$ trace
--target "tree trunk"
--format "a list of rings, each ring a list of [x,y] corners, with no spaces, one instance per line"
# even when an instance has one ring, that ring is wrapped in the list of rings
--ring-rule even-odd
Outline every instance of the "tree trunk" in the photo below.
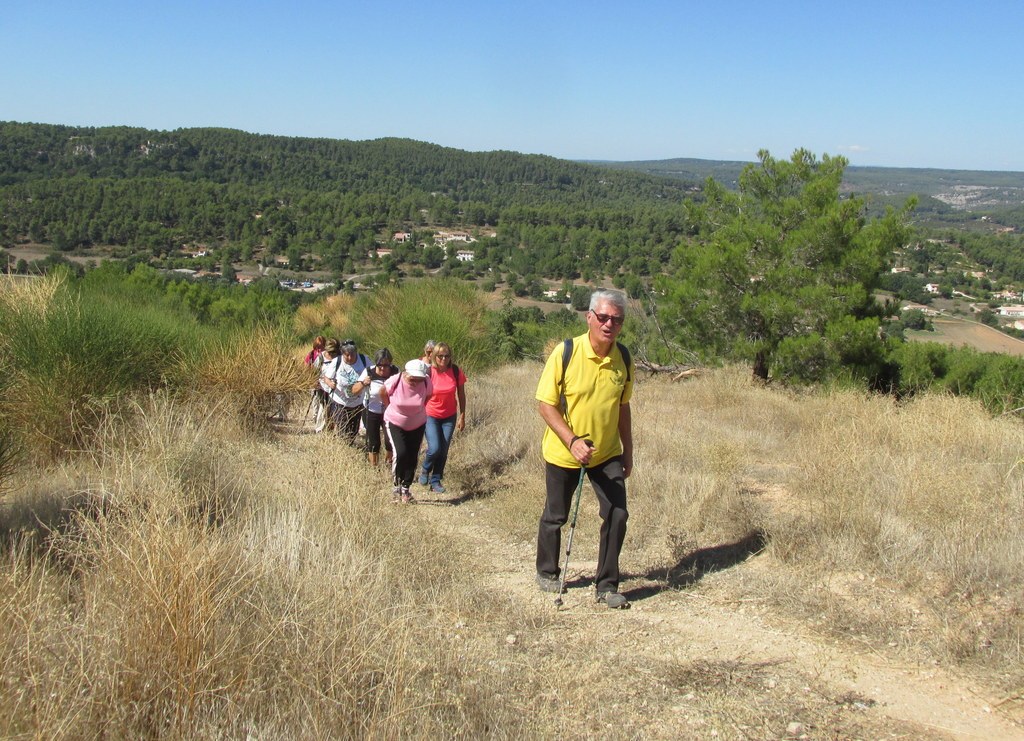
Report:
[[[762,383],[766,383],[769,379],[769,369],[767,355],[764,351],[758,351],[755,356],[752,368],[752,373],[753,379]]]

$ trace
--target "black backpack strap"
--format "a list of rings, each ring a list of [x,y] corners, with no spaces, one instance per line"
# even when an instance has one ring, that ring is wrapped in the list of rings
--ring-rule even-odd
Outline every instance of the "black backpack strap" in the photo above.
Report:
[[[567,418],[567,403],[565,395],[565,380],[566,370],[572,356],[574,343],[572,338],[567,338],[563,340],[562,364],[561,377],[558,385],[559,395],[559,403],[563,416]]]
[[[631,381],[631,357],[629,349],[624,344],[617,342],[618,347],[627,371],[627,381]]]
[[[627,383],[631,381],[631,357],[630,352],[626,346],[620,342],[616,342],[626,368],[627,374]],[[623,390],[623,395],[624,397],[625,390]]]

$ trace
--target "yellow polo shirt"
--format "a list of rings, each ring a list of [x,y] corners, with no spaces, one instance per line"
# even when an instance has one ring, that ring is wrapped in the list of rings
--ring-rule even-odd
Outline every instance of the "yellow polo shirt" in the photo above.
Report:
[[[565,376],[565,392],[568,410],[567,419],[574,434],[587,437],[595,444],[595,450],[590,465],[597,465],[623,452],[618,430],[620,406],[630,401],[633,385],[634,369],[628,369],[616,342],[608,356],[601,358],[594,352],[587,333],[573,339],[573,351]],[[535,397],[539,401],[559,408],[559,381],[562,376],[563,344],[559,343],[548,358],[539,381]],[[550,428],[546,427],[541,448],[545,461],[564,468],[578,468],[580,464]]]

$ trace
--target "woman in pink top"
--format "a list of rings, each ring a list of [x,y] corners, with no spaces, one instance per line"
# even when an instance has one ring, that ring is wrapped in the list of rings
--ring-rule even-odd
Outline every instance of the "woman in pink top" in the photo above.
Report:
[[[383,417],[393,452],[394,496],[397,502],[408,503],[413,501],[410,488],[417,466],[417,460],[427,419],[426,406],[432,392],[429,369],[425,363],[417,359],[406,363],[404,371],[387,379],[380,391],[380,397],[385,406]]]
[[[441,342],[436,344],[432,354],[431,378],[433,394],[427,404],[427,415],[426,428],[427,450],[419,478],[420,485],[429,484],[432,492],[446,493],[442,481],[454,430],[462,431],[465,425],[466,395],[465,390],[466,376],[452,361],[451,349],[447,343]]]

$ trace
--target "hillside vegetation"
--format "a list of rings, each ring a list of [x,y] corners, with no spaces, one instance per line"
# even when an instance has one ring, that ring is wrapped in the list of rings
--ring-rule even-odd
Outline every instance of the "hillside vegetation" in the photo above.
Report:
[[[628,613],[601,611],[591,603],[598,514],[588,489],[580,518],[564,611],[532,585],[532,546],[543,488],[532,389],[541,367],[531,362],[471,376],[471,419],[452,452],[449,498],[405,508],[388,504],[388,478],[335,438],[240,426],[231,405],[211,396],[141,395],[105,421],[90,448],[65,457],[60,466],[12,471],[0,512],[5,562],[0,581],[0,734],[13,737],[407,737],[784,738],[795,723],[813,738],[1012,736],[1021,683],[1023,477],[1020,425],[991,419],[973,402],[929,395],[904,406],[860,393],[792,395],[751,385],[744,369],[719,370],[682,385],[639,377],[634,410],[637,452],[623,588],[635,605]],[[967,713],[970,686],[978,709]]]
[[[285,310],[310,301],[278,289],[273,276],[299,278],[330,292],[453,277],[507,300],[501,314],[487,318],[499,357],[536,356],[540,318],[511,310],[512,298],[549,299],[580,310],[593,287],[612,283],[638,302],[631,337],[645,363],[671,366],[747,362],[761,379],[793,383],[845,382],[901,394],[936,384],[981,397],[994,410],[1007,411],[1023,405],[1016,373],[993,393],[991,380],[1001,361],[961,361],[955,350],[905,350],[903,330],[917,325],[893,318],[903,300],[931,301],[927,281],[943,295],[970,294],[981,319],[1012,332],[994,313],[1001,300],[1020,294],[1010,281],[1024,274],[1020,235],[985,233],[923,238],[911,199],[877,213],[868,194],[851,193],[843,184],[850,171],[845,160],[798,150],[785,160],[765,152],[738,175],[734,191],[708,179],[696,192],[676,179],[506,152],[471,153],[403,140],[359,142],[262,136],[218,129],[159,131],[5,123],[0,145],[0,238],[7,247],[47,243],[57,250],[40,266],[7,262],[22,273],[47,270],[69,253],[80,259],[122,259],[137,288],[163,293],[169,306],[186,306],[200,321],[224,328],[266,317],[273,324]],[[155,271],[203,267],[194,288]],[[875,299],[880,288],[890,290],[895,304],[886,307]],[[241,270],[254,282],[249,289],[234,285]],[[303,324],[303,338],[324,328]],[[559,315],[553,324],[570,325],[572,315]]]

